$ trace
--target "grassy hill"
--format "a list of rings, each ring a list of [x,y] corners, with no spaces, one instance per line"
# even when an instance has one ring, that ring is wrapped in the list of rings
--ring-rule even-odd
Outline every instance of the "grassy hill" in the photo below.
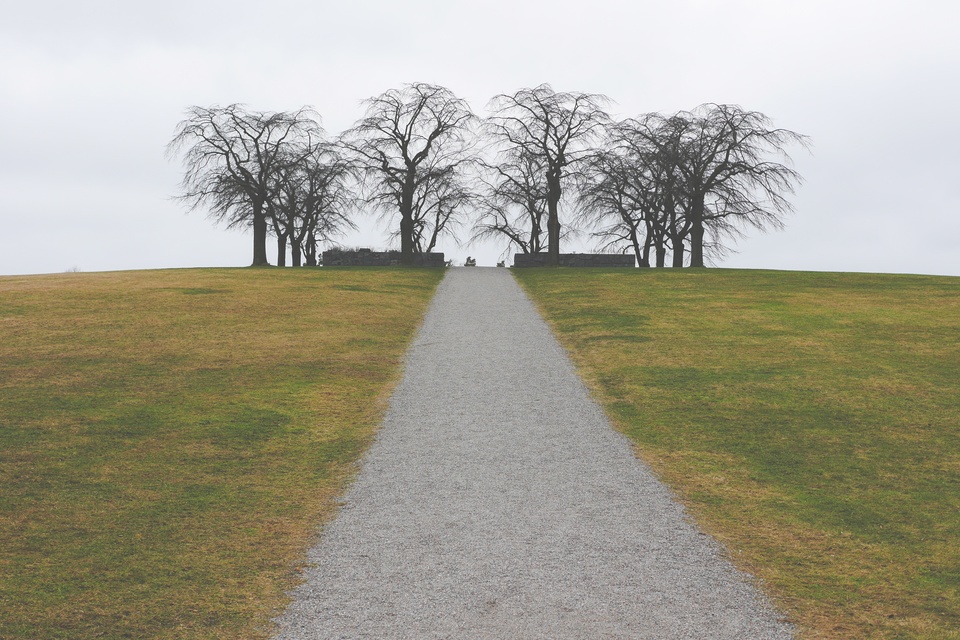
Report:
[[[379,423],[391,385],[399,379],[402,356],[443,270],[338,269],[334,270],[219,269],[0,277],[0,638],[248,638],[264,636],[290,588],[317,525],[332,514],[343,485]]]
[[[960,279],[943,277],[715,270],[530,270],[515,271],[572,355],[580,371],[619,428],[636,443],[638,452],[687,504],[699,525],[724,542],[736,564],[757,574],[772,595],[813,638],[960,638],[960,375]]]
[[[378,424],[406,347],[443,270],[233,269],[0,277],[0,638],[248,638],[265,636],[319,523],[332,516],[338,496]],[[960,638],[960,597],[960,278],[744,271],[533,269],[514,272],[541,307],[609,415],[689,508],[699,524],[725,543],[736,564],[761,576],[765,588],[812,637]]]

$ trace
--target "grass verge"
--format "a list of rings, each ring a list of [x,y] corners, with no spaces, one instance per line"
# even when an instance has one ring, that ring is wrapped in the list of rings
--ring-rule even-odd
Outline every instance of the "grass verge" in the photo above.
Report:
[[[618,427],[636,443],[638,452],[676,492],[701,526],[726,544],[734,563],[762,578],[766,589],[809,638],[960,638],[960,293],[960,279],[944,277],[715,270],[650,270],[526,269],[513,272],[540,307],[595,394]]]
[[[407,346],[443,271],[385,269],[210,269],[0,277],[0,636],[4,638],[249,638],[266,636],[319,524],[332,514],[338,496],[379,423]]]

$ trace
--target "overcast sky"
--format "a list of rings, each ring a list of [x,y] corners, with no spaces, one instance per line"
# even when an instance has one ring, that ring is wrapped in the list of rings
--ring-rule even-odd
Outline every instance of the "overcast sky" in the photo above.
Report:
[[[255,110],[287,110],[310,104],[321,114],[326,131],[337,134],[362,116],[360,101],[406,83],[421,81],[447,86],[483,116],[490,97],[547,82],[559,91],[581,91],[609,95],[614,117],[690,109],[703,102],[732,103],[768,114],[776,125],[811,136],[813,150],[792,149],[796,167],[804,177],[785,231],[749,234],[718,267],[921,273],[960,275],[960,39],[960,3],[950,0],[744,0],[570,1],[492,0],[469,3],[434,1],[167,0],[153,3],[97,0],[35,0],[4,5],[0,44],[0,274],[203,266],[242,266],[251,263],[252,235],[218,228],[200,212],[188,213],[170,197],[177,193],[182,167],[164,156],[164,148],[187,107],[244,103]],[[451,240],[439,248],[460,263],[470,254],[493,266],[503,246],[459,247]],[[365,230],[343,240],[350,245],[385,246],[386,233],[370,219],[360,221]]]

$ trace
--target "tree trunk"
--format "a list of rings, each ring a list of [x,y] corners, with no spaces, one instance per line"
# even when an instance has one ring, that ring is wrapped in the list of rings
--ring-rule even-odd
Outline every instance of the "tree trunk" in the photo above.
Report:
[[[673,244],[672,267],[678,268],[682,268],[684,263],[684,252],[685,248],[682,239],[674,239]]]
[[[704,229],[703,225],[704,205],[702,198],[698,198],[695,202],[693,208],[693,215],[691,219],[690,237],[691,241],[690,252],[691,258],[690,263],[690,267],[704,267],[703,254],[703,249]]]
[[[408,168],[408,174],[401,194],[400,211],[401,216],[400,225],[401,254],[400,259],[402,265],[412,266],[414,262],[414,223],[413,216],[414,168]]]
[[[703,250],[704,229],[701,223],[692,225],[690,236],[691,242],[690,252],[691,258],[690,263],[690,267],[704,267]]]
[[[548,250],[547,265],[553,267],[559,266],[559,262],[560,226],[558,214],[558,205],[561,194],[561,191],[558,179],[548,176]]]
[[[290,238],[291,254],[291,263],[293,267],[298,267],[302,266],[302,248],[300,243],[292,234]]]
[[[277,233],[277,266],[282,267],[286,267],[286,254],[287,234],[281,233]]]
[[[657,242],[655,250],[656,256],[656,267],[661,268],[665,268],[666,252],[666,247],[662,239]]]
[[[631,228],[631,242],[635,255],[639,267],[648,267],[649,265],[647,257],[649,250],[649,239],[645,240],[645,246],[642,248],[640,247],[638,235],[635,228]]]
[[[642,255],[642,260],[639,264],[640,267],[648,268],[651,266],[650,259],[650,254],[653,243],[653,239],[650,233],[648,232],[645,237]]]
[[[542,247],[540,243],[541,237],[541,230],[538,219],[533,222],[532,224],[528,249],[524,249],[524,253],[538,253],[542,252]]]
[[[307,235],[307,241],[304,247],[305,251],[306,263],[307,266],[317,266],[316,243],[315,236],[311,230]]]
[[[401,212],[400,230],[401,240],[401,264],[407,266],[412,266],[414,262],[414,221],[410,212]]]
[[[254,203],[253,220],[253,266],[265,266],[269,265],[266,252],[267,225],[267,221],[263,211],[262,204]]]
[[[554,267],[559,266],[559,250],[560,226],[555,203],[551,203],[548,224],[548,254],[547,265]]]

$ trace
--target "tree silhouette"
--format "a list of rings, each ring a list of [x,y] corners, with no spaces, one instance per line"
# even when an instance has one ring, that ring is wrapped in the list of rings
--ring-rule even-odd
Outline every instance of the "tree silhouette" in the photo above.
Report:
[[[478,217],[474,224],[472,240],[488,238],[506,238],[508,242],[507,250],[514,246],[521,252],[526,254],[542,252],[546,247],[547,191],[544,168],[537,157],[522,153],[503,157],[499,163],[484,165],[485,173],[493,177],[484,181],[484,188],[478,202]]]
[[[398,212],[401,259],[402,264],[412,264],[417,245],[417,202],[429,197],[430,190],[438,186],[439,175],[446,175],[449,182],[455,172],[448,172],[449,168],[461,164],[470,152],[470,128],[476,119],[466,102],[458,98],[447,88],[423,83],[417,83],[390,90],[366,101],[366,115],[341,137],[341,144],[351,155],[362,176],[367,201],[389,213]]]
[[[656,252],[656,266],[663,266],[667,244],[671,248],[674,267],[683,267],[687,243],[690,250],[690,266],[703,267],[705,255],[719,256],[729,250],[723,238],[742,234],[742,226],[781,228],[783,216],[792,209],[786,197],[802,179],[790,166],[785,147],[791,143],[808,144],[805,136],[783,129],[771,129],[769,118],[758,112],[746,111],[737,106],[708,104],[669,116],[653,113],[610,126],[604,146],[585,163],[579,203],[581,220],[591,223],[609,247],[630,242],[641,265],[648,265],[651,248]]]
[[[534,159],[539,165],[546,191],[548,264],[555,267],[559,262],[559,246],[561,235],[559,205],[565,188],[582,160],[592,152],[591,144],[599,138],[609,117],[602,107],[607,101],[604,96],[573,92],[555,92],[549,84],[543,84],[531,89],[522,89],[511,95],[503,94],[494,97],[490,102],[492,113],[485,123],[485,130],[500,147],[499,161],[504,164],[521,165],[527,159]]]
[[[261,112],[248,110],[241,105],[234,104],[226,107],[191,107],[186,118],[178,124],[173,138],[167,146],[167,154],[172,157],[182,152],[185,168],[180,199],[188,203],[191,209],[207,204],[211,216],[231,227],[251,225],[253,232],[253,265],[266,265],[267,208],[269,202],[275,197],[277,188],[276,173],[284,161],[285,154],[297,143],[309,144],[323,136],[313,111],[305,107],[295,112]]]
[[[292,152],[277,172],[278,187],[276,197],[270,204],[271,217],[276,228],[279,255],[285,255],[285,245],[281,238],[288,240],[291,248],[292,266],[301,266],[304,258],[308,266],[316,266],[317,242],[333,239],[348,229],[356,229],[348,214],[354,205],[354,197],[348,184],[354,170],[341,156],[335,144],[317,143],[305,149]]]

